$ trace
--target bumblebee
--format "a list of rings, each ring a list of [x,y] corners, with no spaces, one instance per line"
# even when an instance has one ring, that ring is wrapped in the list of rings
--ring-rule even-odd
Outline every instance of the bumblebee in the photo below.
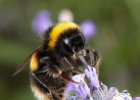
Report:
[[[88,61],[98,69],[99,56],[97,52],[93,50],[89,49],[84,49],[85,47],[85,38],[80,29],[79,26],[74,23],[70,22],[63,22],[55,25],[51,27],[45,32],[43,42],[39,47],[34,50],[32,54],[28,56],[21,66],[27,62],[29,59],[30,61],[30,74],[31,86],[32,90],[34,93],[35,97],[39,100],[64,100],[64,92],[68,82],[76,82],[71,79],[72,76],[81,72],[78,67],[82,65],[82,64],[86,65]],[[15,74],[19,73],[23,68],[21,67]]]

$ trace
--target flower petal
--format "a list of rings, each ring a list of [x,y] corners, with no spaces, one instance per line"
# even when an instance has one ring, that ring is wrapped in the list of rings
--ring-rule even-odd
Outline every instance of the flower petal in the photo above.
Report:
[[[74,83],[70,82],[68,85],[66,91],[65,89],[65,94],[66,94],[71,91],[75,91],[75,95],[76,94],[80,97],[84,99],[82,100],[87,100],[87,98],[91,98],[90,94],[90,90],[85,81],[84,80],[85,75],[84,74],[81,74],[73,76],[73,78],[72,79],[77,82],[79,82],[79,84]]]
[[[79,87],[77,86],[80,85],[75,83],[70,82],[67,86],[66,91],[65,89],[65,94],[66,94],[71,91],[75,91],[74,90]],[[79,75],[75,75],[72,77],[72,81],[73,80],[76,82],[80,82],[84,80],[85,75],[83,74],[77,74]]]
[[[86,67],[89,67],[85,70],[85,74],[88,79],[90,82],[90,87],[91,91],[93,89],[98,89],[100,86],[97,74],[96,73],[96,69],[93,67],[89,65]]]
[[[82,100],[88,100],[86,99],[91,97],[90,94],[90,90],[87,85],[85,81],[81,81],[81,82],[75,90],[78,95],[84,99]]]

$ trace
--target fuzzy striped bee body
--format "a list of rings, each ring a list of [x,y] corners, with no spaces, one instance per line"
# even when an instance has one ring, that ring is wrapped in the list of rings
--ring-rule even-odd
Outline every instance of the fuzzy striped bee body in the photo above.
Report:
[[[99,56],[97,52],[93,50],[89,49],[85,49],[85,38],[80,29],[79,26],[74,23],[70,22],[64,22],[55,25],[49,28],[46,32],[44,36],[43,42],[38,48],[34,50],[32,54],[28,56],[21,66],[23,66],[30,58],[30,74],[31,86],[32,90],[34,93],[35,97],[39,100],[63,100],[65,99],[64,92],[68,82],[74,82],[71,78],[73,77],[72,76],[76,74],[81,73],[81,70],[79,70],[79,67],[82,66],[83,62],[79,57],[80,56],[92,65],[97,69],[98,69]],[[23,68],[19,69],[15,74],[19,73]]]

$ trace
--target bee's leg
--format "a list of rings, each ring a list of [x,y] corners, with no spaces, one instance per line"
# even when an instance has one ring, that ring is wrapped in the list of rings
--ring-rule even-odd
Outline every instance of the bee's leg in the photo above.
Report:
[[[63,60],[64,60],[64,63],[65,61],[67,65],[65,66],[68,67],[71,69],[72,69],[73,72],[78,73],[82,73],[82,72],[79,68],[78,70],[78,66],[77,68],[76,65],[68,60],[65,56]]]
[[[64,72],[60,75],[63,80],[67,82],[69,82],[78,83],[74,81],[70,78],[74,75],[72,74],[83,73],[77,68],[76,68],[74,64],[72,64],[68,58],[65,57],[61,59],[62,65],[65,71],[62,71]]]
[[[76,84],[80,83],[73,80],[72,79],[70,75],[68,73],[70,72],[64,72],[66,73],[62,73],[60,77],[65,81],[67,82],[78,83]]]
[[[66,68],[68,65],[69,69],[73,69],[74,67],[74,65],[65,57],[63,58],[64,62],[62,63],[66,62]]]
[[[98,75],[99,75],[99,66],[100,58],[98,52],[94,50],[89,49],[89,53],[90,61],[91,66],[95,67]]]
[[[94,61],[94,57],[93,50],[89,50],[89,52],[90,62],[91,66],[95,66]]]
[[[60,68],[56,65],[51,63],[50,58],[46,56],[46,57],[41,58],[40,60],[40,64],[43,66],[44,66],[41,70],[36,73],[49,73],[53,75],[57,75],[61,74],[62,72]],[[53,73],[54,73],[55,74],[53,74]]]
[[[33,80],[33,81],[41,87],[43,88],[41,89],[44,89],[46,93],[50,93],[50,92],[47,86],[39,79],[35,73],[31,73]]]

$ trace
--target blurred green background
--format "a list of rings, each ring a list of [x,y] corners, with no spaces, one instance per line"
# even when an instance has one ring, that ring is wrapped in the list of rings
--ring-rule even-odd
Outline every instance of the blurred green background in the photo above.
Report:
[[[94,48],[99,51],[102,58],[100,68],[100,78],[103,82],[109,86],[113,86],[118,88],[121,92],[124,89],[128,89],[132,96],[136,96],[140,95],[140,62],[139,63],[140,57],[140,0],[89,0],[57,0],[10,0],[0,0],[0,94],[1,100],[34,100],[33,94],[30,89],[29,74],[29,67],[26,67],[22,73],[15,77],[12,77],[12,75],[15,71],[17,67],[40,43],[40,38],[34,34],[31,28],[31,24],[33,19],[37,12],[43,9],[46,9],[50,11],[52,20],[56,23],[58,18],[58,14],[63,8],[67,8],[71,10],[74,14],[76,23],[80,23],[86,19],[90,19],[94,21],[97,26],[98,30],[97,34],[89,44]]]

